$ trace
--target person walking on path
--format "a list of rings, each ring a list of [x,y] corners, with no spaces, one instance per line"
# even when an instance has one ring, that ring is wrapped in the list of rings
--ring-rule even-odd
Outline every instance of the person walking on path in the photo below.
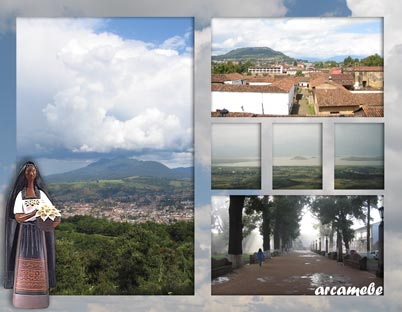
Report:
[[[261,265],[264,259],[264,254],[261,249],[260,247],[259,250],[257,254],[258,261],[259,263],[260,268],[261,266]]]

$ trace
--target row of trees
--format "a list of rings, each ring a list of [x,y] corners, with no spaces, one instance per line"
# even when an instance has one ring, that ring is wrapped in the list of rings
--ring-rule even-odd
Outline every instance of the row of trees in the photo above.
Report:
[[[316,69],[325,68],[333,68],[343,64],[344,67],[361,66],[383,66],[384,60],[380,55],[376,53],[365,58],[360,59],[349,56],[344,59],[343,62],[337,63],[339,62],[328,60],[330,61],[323,61],[315,62],[314,65]],[[248,69],[250,67],[255,66],[255,64],[249,60],[245,61],[246,62],[239,61],[239,63],[234,63],[230,61],[223,63],[212,63],[212,74],[225,74],[234,73],[249,74]],[[302,76],[302,71],[296,74],[298,76]],[[297,62],[295,62],[295,63],[297,66]]]
[[[320,224],[328,227],[331,233],[336,233],[338,261],[342,261],[342,248],[343,243],[347,252],[350,250],[350,243],[354,237],[354,231],[352,227],[354,220],[360,220],[365,222],[367,226],[367,251],[370,252],[370,236],[371,208],[376,207],[378,202],[378,196],[317,196],[310,205],[312,213],[317,217],[320,222]]]
[[[292,242],[300,235],[300,223],[304,209],[308,207],[314,216],[319,220],[321,227],[325,226],[332,234],[336,233],[338,253],[341,258],[343,243],[347,251],[350,249],[350,243],[354,236],[352,227],[354,220],[361,220],[367,223],[368,251],[370,238],[370,209],[377,206],[378,196],[318,196],[314,197],[306,196],[230,196],[229,210],[228,245],[228,252],[235,267],[241,265],[242,245],[242,240],[258,226],[263,239],[263,249],[267,251],[271,250],[271,237],[273,237],[273,249],[277,251],[292,247]],[[220,228],[220,232],[225,232],[225,225]]]
[[[212,74],[225,74],[234,73],[249,74],[248,72],[248,68],[254,66],[255,64],[248,60],[248,61],[236,63],[236,64],[231,61],[230,61],[223,63],[212,64]]]
[[[349,67],[361,65],[366,66],[383,66],[384,62],[384,60],[378,53],[359,60],[358,58],[353,59],[351,56],[346,57],[343,62],[344,67]]]
[[[331,61],[327,61],[323,62],[324,61],[315,62],[314,65],[316,69],[325,68],[332,68],[340,66],[348,67],[359,66],[383,66],[384,62],[384,59],[378,54],[374,54],[362,59],[354,58],[350,56],[346,57],[342,62]]]
[[[299,223],[302,216],[302,209],[309,199],[304,196],[267,196],[261,197],[253,196],[249,197],[243,196],[230,196],[229,213],[229,239],[228,252],[235,267],[241,265],[241,256],[243,252],[242,243],[243,238],[258,226],[263,239],[263,250],[270,250],[271,237],[273,237],[274,249],[278,251],[291,247],[293,241],[300,235],[300,228]],[[245,213],[243,216],[243,208]],[[256,222],[259,218],[260,222]]]

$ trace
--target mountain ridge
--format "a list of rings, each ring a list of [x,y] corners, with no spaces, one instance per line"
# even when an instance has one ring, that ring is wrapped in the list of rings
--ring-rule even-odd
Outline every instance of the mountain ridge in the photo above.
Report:
[[[244,48],[238,48],[230,51],[222,55],[212,56],[212,60],[246,60],[267,59],[289,61],[294,62],[296,59],[290,57],[279,51],[274,50],[268,47],[246,47]]]
[[[120,179],[135,176],[143,176],[159,178],[180,179],[192,179],[193,173],[193,167],[184,167],[170,169],[170,168],[157,161],[145,161],[131,158],[119,157],[110,159],[106,158],[102,158],[84,167],[63,173],[49,175],[45,177],[47,182],[53,183],[87,181],[101,180]]]

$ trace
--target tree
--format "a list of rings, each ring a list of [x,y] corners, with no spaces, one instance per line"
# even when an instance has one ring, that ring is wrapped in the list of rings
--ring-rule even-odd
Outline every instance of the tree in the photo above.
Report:
[[[297,70],[296,74],[295,75],[296,77],[300,77],[304,76],[303,72],[301,71],[303,70]]]
[[[377,54],[371,55],[361,60],[362,65],[369,66],[383,66],[384,61],[382,57],[376,53]]]
[[[263,237],[263,250],[270,252],[270,246],[271,224],[271,218],[270,205],[269,196],[260,197],[258,196],[252,196],[247,202],[246,208],[245,210],[246,214],[249,214],[257,212],[260,219],[262,219],[262,222],[260,226],[260,232]]]
[[[351,228],[354,219],[364,220],[365,217],[359,196],[317,196],[311,205],[312,212],[313,212],[323,225],[329,224],[336,231],[337,235],[338,257],[338,261],[342,262],[342,239],[348,253],[349,249],[349,244],[353,237],[354,232]]]
[[[272,196],[272,201],[270,205],[272,210],[271,215],[273,222],[274,248],[277,251],[281,250],[285,248],[291,247],[292,241],[298,237],[300,233],[300,227],[299,223],[301,219],[303,206],[309,202],[308,196]]]
[[[371,230],[371,224],[370,222],[372,218],[371,217],[371,209],[373,206],[377,206],[378,198],[377,196],[359,196],[354,198],[355,205],[359,205],[365,209],[367,217],[365,221],[366,221],[367,234],[366,237],[367,240],[366,245],[366,250],[368,256],[370,252],[370,247],[371,233],[370,228]]]
[[[324,64],[321,60],[320,62],[316,62],[315,65],[316,68],[323,68],[324,66]]]
[[[333,68],[336,67],[337,67],[337,62],[335,61],[329,61],[328,65],[329,63],[329,67]]]
[[[343,62],[343,64],[345,67],[349,67],[353,66],[355,62],[351,56],[349,56],[345,58]]]
[[[229,257],[232,262],[232,267],[236,268],[241,266],[242,244],[242,239],[243,237],[242,232],[243,228],[242,219],[242,214],[245,198],[245,196],[230,195],[229,214],[229,242],[228,251]]]

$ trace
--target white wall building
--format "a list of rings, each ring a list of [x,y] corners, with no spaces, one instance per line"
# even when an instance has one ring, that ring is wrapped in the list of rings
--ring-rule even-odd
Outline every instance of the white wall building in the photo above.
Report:
[[[252,74],[282,74],[283,72],[283,66],[281,65],[271,65],[267,66],[256,66],[248,68],[248,72],[249,72]]]
[[[230,112],[242,112],[258,114],[283,115],[289,115],[291,111],[295,89],[294,83],[290,82],[281,82],[281,87],[275,85],[275,83],[268,85],[212,85],[212,111],[226,109]]]

